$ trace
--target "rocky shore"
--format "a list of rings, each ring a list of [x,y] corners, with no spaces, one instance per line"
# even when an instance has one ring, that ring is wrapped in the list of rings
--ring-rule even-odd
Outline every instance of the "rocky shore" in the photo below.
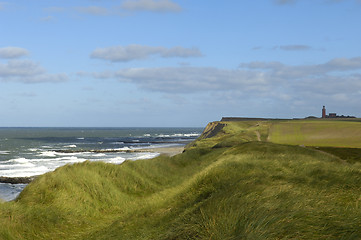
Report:
[[[34,180],[37,176],[25,177],[6,177],[0,176],[0,183],[18,184],[27,184]]]

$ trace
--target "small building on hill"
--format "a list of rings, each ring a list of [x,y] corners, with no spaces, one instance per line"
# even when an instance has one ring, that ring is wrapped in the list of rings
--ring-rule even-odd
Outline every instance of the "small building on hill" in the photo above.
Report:
[[[323,105],[322,112],[322,118],[357,118],[354,116],[346,116],[342,115],[340,116],[336,114],[338,113],[329,113],[327,116],[326,111],[325,105],[324,107]]]

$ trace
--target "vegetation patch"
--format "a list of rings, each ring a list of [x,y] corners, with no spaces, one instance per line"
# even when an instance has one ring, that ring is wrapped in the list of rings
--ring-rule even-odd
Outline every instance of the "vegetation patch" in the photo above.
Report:
[[[24,190],[16,201],[0,203],[0,239],[336,239],[361,239],[361,164],[356,160],[339,161],[347,155],[347,151],[333,152],[324,148],[315,149],[292,145],[267,142],[269,132],[278,131],[276,126],[283,123],[266,121],[262,122],[250,121],[228,123],[211,138],[201,138],[188,147],[184,153],[172,157],[162,156],[149,160],[127,161],[120,165],[89,162],[65,166],[39,177]],[[301,126],[293,126],[294,134],[305,129]],[[357,150],[353,159],[357,159]],[[259,133],[260,141],[255,131]]]
[[[316,147],[315,149],[331,154],[340,158],[348,162],[349,163],[361,163],[361,148],[350,148],[330,147]]]
[[[360,138],[361,134],[361,122],[356,121],[326,120],[317,119],[319,120],[299,120],[274,122],[270,130],[269,140],[274,143],[298,145],[312,146],[333,147],[361,148],[361,142]]]

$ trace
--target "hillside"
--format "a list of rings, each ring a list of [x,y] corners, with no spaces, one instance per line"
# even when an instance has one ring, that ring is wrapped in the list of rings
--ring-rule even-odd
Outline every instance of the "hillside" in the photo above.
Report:
[[[120,165],[89,162],[65,166],[39,177],[24,190],[15,202],[0,203],[0,239],[361,239],[361,171],[360,138],[353,132],[359,133],[361,123],[349,124],[339,120],[324,131],[319,121],[246,121],[242,122],[217,122],[209,124],[200,138],[188,146],[184,153],[171,157],[161,156],[151,160],[127,161]]]
[[[327,120],[319,119],[317,120],[282,121],[274,123],[270,129],[269,141],[277,143],[298,145],[313,146],[344,147],[361,148],[361,122],[345,120],[346,121],[332,120]]]

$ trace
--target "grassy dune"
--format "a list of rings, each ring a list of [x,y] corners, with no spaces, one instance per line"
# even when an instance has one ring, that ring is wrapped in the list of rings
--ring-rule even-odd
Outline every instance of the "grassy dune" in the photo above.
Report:
[[[127,161],[121,165],[87,162],[61,167],[54,172],[43,175],[29,185],[15,202],[0,203],[0,239],[223,239],[361,239],[361,163],[357,161],[347,162],[332,154],[315,149],[267,142],[269,130],[274,131],[275,122],[236,122],[227,124],[223,127],[210,126],[211,137],[202,136],[199,140],[188,146],[184,153],[171,157],[161,156],[152,160],[136,161]]]

